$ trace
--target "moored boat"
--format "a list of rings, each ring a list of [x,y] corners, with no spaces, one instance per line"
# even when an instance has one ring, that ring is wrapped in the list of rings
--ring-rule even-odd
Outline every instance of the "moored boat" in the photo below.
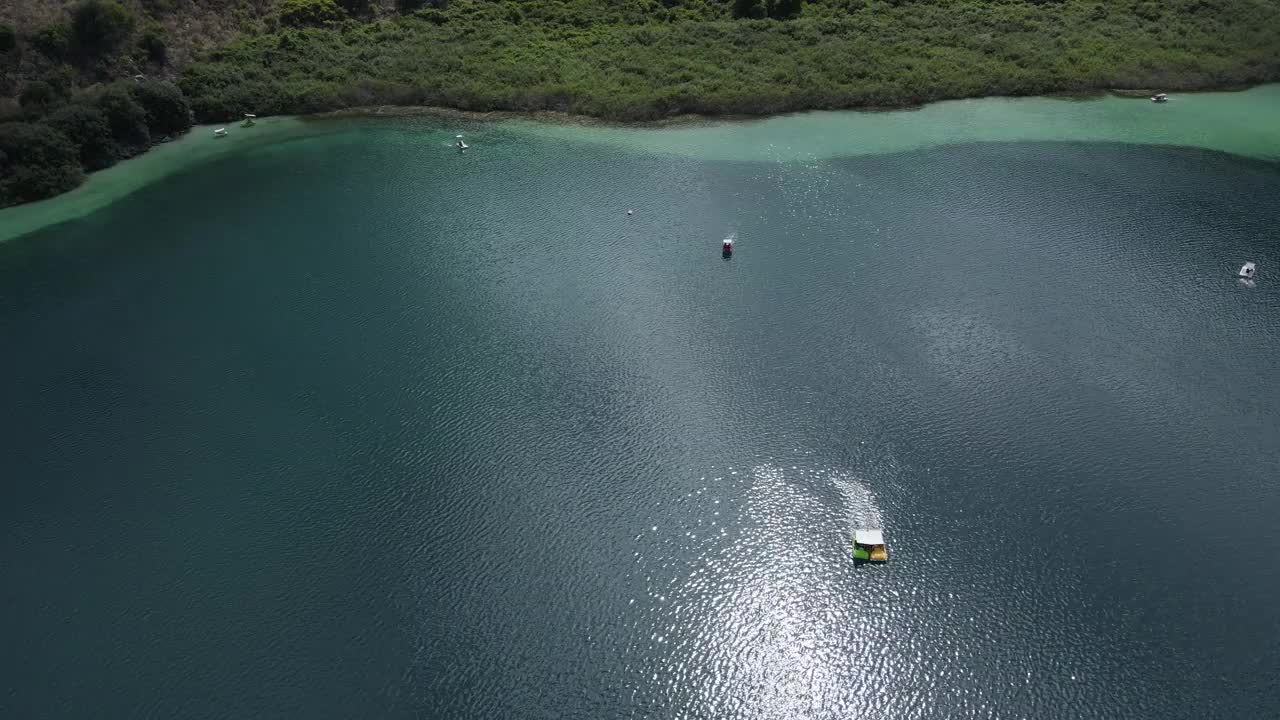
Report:
[[[226,128],[219,128],[215,129],[213,134],[215,138],[222,138],[227,136],[227,132]]]
[[[1256,273],[1256,264],[1253,262],[1245,262],[1237,273],[1238,277],[1246,279],[1251,279],[1255,277]]]
[[[1152,103],[1164,103],[1168,101],[1168,95],[1165,93],[1157,93],[1151,97]]]

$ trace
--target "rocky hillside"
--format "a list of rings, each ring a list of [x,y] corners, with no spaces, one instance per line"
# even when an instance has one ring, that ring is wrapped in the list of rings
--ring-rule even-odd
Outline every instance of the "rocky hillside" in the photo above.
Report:
[[[274,0],[122,0],[119,4],[128,13],[120,33],[95,47],[85,47],[77,41],[73,12],[79,0],[7,0],[0,4],[0,72],[0,111],[14,112],[23,83],[52,75],[66,77],[78,87],[144,74],[149,77],[174,79],[178,68],[187,65],[198,51],[226,42],[242,33],[263,30]]]

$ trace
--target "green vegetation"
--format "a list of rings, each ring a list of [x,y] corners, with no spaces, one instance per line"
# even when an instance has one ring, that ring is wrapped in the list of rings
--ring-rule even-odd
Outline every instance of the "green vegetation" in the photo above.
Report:
[[[84,171],[99,170],[147,149],[151,144],[181,134],[192,126],[190,105],[175,84],[141,78],[103,84],[94,81],[119,75],[119,68],[130,68],[134,53],[159,66],[166,58],[165,28],[152,21],[135,40],[136,17],[126,6],[112,0],[80,0],[68,14],[44,18],[45,25],[30,35],[0,33],[0,47],[12,40],[9,52],[27,43],[38,50],[0,68],[9,71],[0,76],[0,90],[15,97],[17,102],[0,108],[0,119],[20,120],[0,125],[0,207],[39,199],[68,190],[82,180]],[[0,60],[13,53],[0,51]]]
[[[0,24],[0,54],[7,54],[13,51],[17,46],[17,36],[15,31],[10,25]]]
[[[167,63],[167,43],[163,26],[153,23],[144,29],[137,41],[137,47],[146,60],[159,65]]]
[[[99,170],[113,165],[121,154],[115,142],[104,114],[94,106],[82,103],[76,103],[62,107],[46,118],[45,123],[64,134],[77,148],[80,165],[87,171]]]
[[[43,81],[34,81],[28,83],[19,96],[20,106],[25,110],[38,113],[46,110],[61,99],[51,84]]]
[[[29,121],[0,125],[5,134],[0,137],[0,207],[39,199],[71,189],[82,180],[83,172],[102,169],[147,149],[154,141],[181,134],[191,127],[191,110],[180,90],[172,84],[156,81],[125,81],[72,94],[64,73],[54,72],[48,81],[28,81],[20,97]]]
[[[71,29],[69,24],[63,23],[56,24],[43,28],[34,34],[31,40],[33,45],[48,58],[55,60],[61,60],[69,55],[71,47]]]
[[[805,109],[903,105],[974,95],[1020,95],[1111,88],[1194,89],[1280,79],[1280,5],[1258,0],[1148,0],[1031,2],[978,0],[885,3],[862,0],[822,0],[801,6],[791,0],[663,0],[533,2],[517,0],[462,0],[371,23],[333,22],[340,10],[329,0],[286,0],[279,30],[236,41],[187,68],[179,81],[201,120],[227,120],[242,112],[301,113],[370,104],[433,104],[469,110],[558,110],[620,120],[656,119],[682,113],[763,114]],[[299,29],[288,26],[320,24],[329,27]]]
[[[73,188],[81,182],[83,176],[76,149],[65,135],[45,125],[19,122],[0,124],[0,200],[0,204],[25,202],[55,195]]]
[[[135,20],[129,10],[119,3],[111,0],[83,0],[73,11],[72,29],[79,47],[85,50],[99,53],[112,50],[120,46],[133,32]]]
[[[181,91],[174,85],[158,82],[137,82],[125,85],[125,91],[143,111],[144,122],[151,137],[173,136],[185,132],[192,127],[191,109]]]
[[[294,27],[315,27],[337,22],[347,17],[346,12],[332,0],[283,0],[278,20],[284,25]]]
[[[95,106],[101,111],[107,122],[112,139],[125,152],[125,156],[130,156],[150,145],[151,135],[147,120],[147,113],[127,90],[119,86],[114,86],[100,92],[93,100]]]
[[[901,106],[957,97],[1147,88],[1177,91],[1280,81],[1280,4],[1268,0],[219,0],[211,3],[162,0],[79,0],[69,13],[43,15],[15,33],[0,26],[0,61],[7,63],[0,92],[16,99],[7,106],[29,136],[43,122],[42,147],[70,147],[79,167],[97,170],[190,127],[191,112],[202,121],[226,121],[248,112],[264,114],[306,113],[369,105],[436,105],[476,111],[561,111],[618,120],[653,120],[685,113],[758,115],[806,109]],[[51,171],[56,181],[34,172],[0,182],[0,206],[51,191],[78,176]],[[177,78],[179,88],[149,82],[100,84],[144,72]],[[7,153],[5,171],[55,154]]]

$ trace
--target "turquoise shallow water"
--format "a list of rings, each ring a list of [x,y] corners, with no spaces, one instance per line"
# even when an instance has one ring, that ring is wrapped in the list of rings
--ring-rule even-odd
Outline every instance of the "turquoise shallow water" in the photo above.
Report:
[[[1070,141],[1194,147],[1271,160],[1280,159],[1280,83],[1237,92],[1195,93],[1175,96],[1169,103],[1157,106],[1144,99],[1106,97],[1077,100],[1046,98],[985,98],[934,103],[917,109],[876,112],[812,112],[760,120],[696,123],[664,128],[626,127],[510,121],[499,123],[504,129],[534,136],[609,146],[651,154],[670,154],[707,160],[797,162],[899,152],[970,142]],[[387,118],[302,119],[280,117],[260,119],[254,129],[231,127],[228,138],[214,139],[212,126],[198,127],[180,140],[157,147],[137,159],[91,176],[82,188],[48,201],[0,211],[0,242],[98,210],[143,187],[218,157],[252,155],[262,148],[301,137],[318,136],[348,128],[388,122]],[[209,203],[224,202],[228,188],[207,199]],[[477,126],[465,121],[458,129]]]
[[[447,147],[457,127],[410,119],[353,122],[208,161],[94,212],[0,246],[0,387],[6,407],[0,495],[1,717],[951,718],[962,717],[1272,717],[1280,710],[1275,694],[1280,491],[1280,293],[1275,282],[1280,167],[1266,155],[1120,142],[963,142],[874,153],[733,157],[653,146],[771,128],[772,146],[812,147],[801,116],[751,125],[654,131],[465,125],[474,150],[461,156]],[[883,525],[893,560],[885,567],[853,566],[847,540],[855,525]],[[1263,269],[1252,288],[1230,277],[1246,258]],[[736,232],[736,257],[720,259],[719,240]]]
[[[1110,97],[1076,100],[1053,98],[988,98],[940,102],[912,110],[875,112],[816,112],[759,120],[657,129],[549,125],[523,122],[514,124],[534,134],[711,160],[789,162],[901,152],[968,142],[1076,141],[1196,147],[1273,160],[1280,159],[1280,85],[1267,85],[1240,92],[1177,95],[1161,106],[1144,99]]]

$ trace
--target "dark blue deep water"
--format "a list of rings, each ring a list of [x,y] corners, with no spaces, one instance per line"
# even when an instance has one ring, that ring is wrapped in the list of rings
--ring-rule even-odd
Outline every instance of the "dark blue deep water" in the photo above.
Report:
[[[0,247],[0,718],[1197,718],[1280,717],[1280,165],[1197,150],[1089,144],[989,144],[795,164],[713,162],[521,136],[493,127],[462,157],[404,125],[385,125],[301,140],[199,168],[88,217]],[[879,521],[891,543],[887,566],[854,566],[848,547],[853,527]],[[1262,267],[1253,288],[1231,278],[1245,259]],[[722,261],[718,242],[737,232],[738,254]]]

